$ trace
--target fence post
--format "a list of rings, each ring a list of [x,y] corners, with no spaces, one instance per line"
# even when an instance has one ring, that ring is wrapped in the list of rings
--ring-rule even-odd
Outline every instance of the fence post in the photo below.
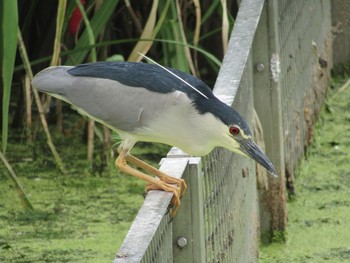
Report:
[[[187,192],[181,201],[181,208],[173,221],[173,253],[174,262],[181,263],[190,263],[188,262],[199,263],[206,262],[205,255],[205,231],[203,205],[203,175],[201,165],[201,158],[197,158],[189,158],[189,164],[187,169],[183,178],[187,181],[188,188]]]
[[[146,196],[145,200],[128,232],[126,237],[115,258],[114,263],[119,263],[156,262],[173,262],[172,245],[172,229],[173,225],[169,223],[169,214],[166,214],[168,206],[172,197],[172,193],[161,191],[155,191],[151,190]],[[188,158],[166,158],[162,160],[160,170],[169,175],[180,179],[188,167]],[[183,209],[181,205],[178,213],[181,214]]]
[[[269,176],[268,181],[268,189],[260,189],[259,193],[260,197],[260,210],[261,232],[262,242],[269,242],[277,233],[283,239],[287,221],[285,179],[283,136],[283,129],[281,99],[281,90],[279,71],[278,18],[278,1],[274,0],[267,0],[265,4],[255,37],[253,45],[254,85],[254,104],[263,128],[265,145],[267,154],[276,167],[279,176],[277,179]]]

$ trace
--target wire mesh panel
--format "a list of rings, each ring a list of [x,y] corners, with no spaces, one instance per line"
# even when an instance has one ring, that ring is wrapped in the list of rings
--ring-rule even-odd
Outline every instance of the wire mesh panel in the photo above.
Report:
[[[330,36],[331,32],[330,23],[330,1],[326,0],[309,1],[305,0],[270,0],[266,3],[253,46],[254,80],[254,94],[255,106],[263,127],[267,154],[275,165],[280,175],[280,180],[269,180],[269,191],[261,190],[260,206],[261,216],[261,227],[265,241],[271,240],[275,233],[282,239],[287,222],[285,185],[289,186],[289,191],[294,191],[292,182],[294,169],[303,155],[306,147],[312,140],[314,125],[328,85],[329,72],[326,67],[330,52]]]
[[[258,202],[256,180],[255,163],[247,158],[231,153],[223,149],[217,149],[203,159],[204,181],[204,205],[206,257],[206,262],[257,262],[257,252],[259,221]],[[217,80],[214,91],[215,95],[236,109],[247,121],[252,131],[253,113],[253,86],[251,49],[255,33],[260,17],[264,1],[242,1],[229,44],[229,51],[226,55]]]
[[[209,156],[205,158],[204,163],[204,205],[206,258],[206,262],[255,262],[257,255],[257,248],[256,246],[258,238],[257,233],[259,223],[258,219],[256,191],[253,189],[256,187],[254,169],[248,168],[242,168],[234,165],[238,160],[230,153],[222,149],[217,149]]]
[[[304,153],[305,147],[311,142],[313,134],[313,128],[317,114],[324,97],[326,88],[328,84],[328,75],[326,67],[329,62],[329,58],[331,42],[330,19],[330,1],[324,0],[309,1],[305,0],[292,1],[286,0],[278,1],[278,29],[279,48],[278,52],[280,56],[282,95],[282,110],[284,127],[285,157],[287,175],[293,175],[294,169],[300,158]]]
[[[141,261],[142,263],[157,262],[161,263],[162,262],[171,262],[173,261],[172,240],[172,225],[168,223],[170,219],[169,216],[164,216],[159,226],[158,227],[156,235],[154,235]]]
[[[137,262],[154,263],[173,262],[173,248],[172,244],[173,240],[172,223],[171,225],[169,215],[167,212],[168,206],[172,197],[172,193],[161,191],[150,191],[147,195],[143,205],[139,211],[136,218],[131,227],[113,263],[132,263]],[[160,169],[164,172],[174,177],[181,178],[185,172],[188,162],[187,158],[168,158],[164,160]]]

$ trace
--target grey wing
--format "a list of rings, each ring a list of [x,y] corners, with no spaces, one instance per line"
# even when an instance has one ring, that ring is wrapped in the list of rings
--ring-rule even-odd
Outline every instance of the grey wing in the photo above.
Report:
[[[72,67],[59,66],[61,67],[51,67],[38,73],[31,83],[40,91],[48,93],[53,96],[63,100],[74,106],[81,114],[86,115],[116,130],[130,132],[150,128],[148,125],[152,123],[171,107],[184,102],[188,103],[188,98],[182,94],[179,97],[178,91],[173,93],[168,94],[153,92],[141,87],[132,87],[126,86],[114,80],[105,79],[82,76],[84,77],[73,76],[66,72]]]

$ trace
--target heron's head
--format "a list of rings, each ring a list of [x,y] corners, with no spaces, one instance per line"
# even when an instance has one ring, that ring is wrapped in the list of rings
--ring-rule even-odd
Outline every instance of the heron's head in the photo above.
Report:
[[[257,162],[269,171],[272,175],[277,176],[277,172],[276,172],[275,168],[269,159],[256,143],[253,140],[252,135],[248,126],[244,119],[237,112],[233,110],[233,115],[230,123],[226,124],[226,132],[225,136],[227,136],[231,142],[224,148],[226,148],[232,151],[249,157]]]
[[[272,175],[277,176],[275,168],[269,159],[256,143],[254,141],[250,130],[245,120],[240,114],[230,107],[218,100],[214,99],[212,102],[206,101],[205,107],[202,107],[198,104],[196,105],[198,110],[204,110],[201,112],[212,113],[216,118],[217,122],[217,127],[220,131],[219,133],[220,146],[225,148],[233,152],[241,154],[254,160],[268,170]]]
[[[233,123],[227,126],[227,130],[226,135],[230,138],[231,142],[225,148],[235,152],[249,157],[257,162],[268,170],[272,175],[277,176],[277,173],[272,163],[264,153],[259,147],[253,140],[250,132],[248,126],[242,126],[242,122],[237,123]]]

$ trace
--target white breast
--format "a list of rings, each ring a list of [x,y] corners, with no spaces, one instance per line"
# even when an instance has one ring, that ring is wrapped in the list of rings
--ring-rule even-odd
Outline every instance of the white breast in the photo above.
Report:
[[[179,92],[178,96],[181,103],[173,105],[163,112],[159,113],[157,118],[148,126],[141,129],[137,130],[137,136],[139,140],[148,141],[153,141],[175,146],[192,155],[200,156],[208,154],[214,147],[221,146],[223,130],[228,128],[223,123],[210,113],[203,114],[199,114],[190,101],[184,93]]]

